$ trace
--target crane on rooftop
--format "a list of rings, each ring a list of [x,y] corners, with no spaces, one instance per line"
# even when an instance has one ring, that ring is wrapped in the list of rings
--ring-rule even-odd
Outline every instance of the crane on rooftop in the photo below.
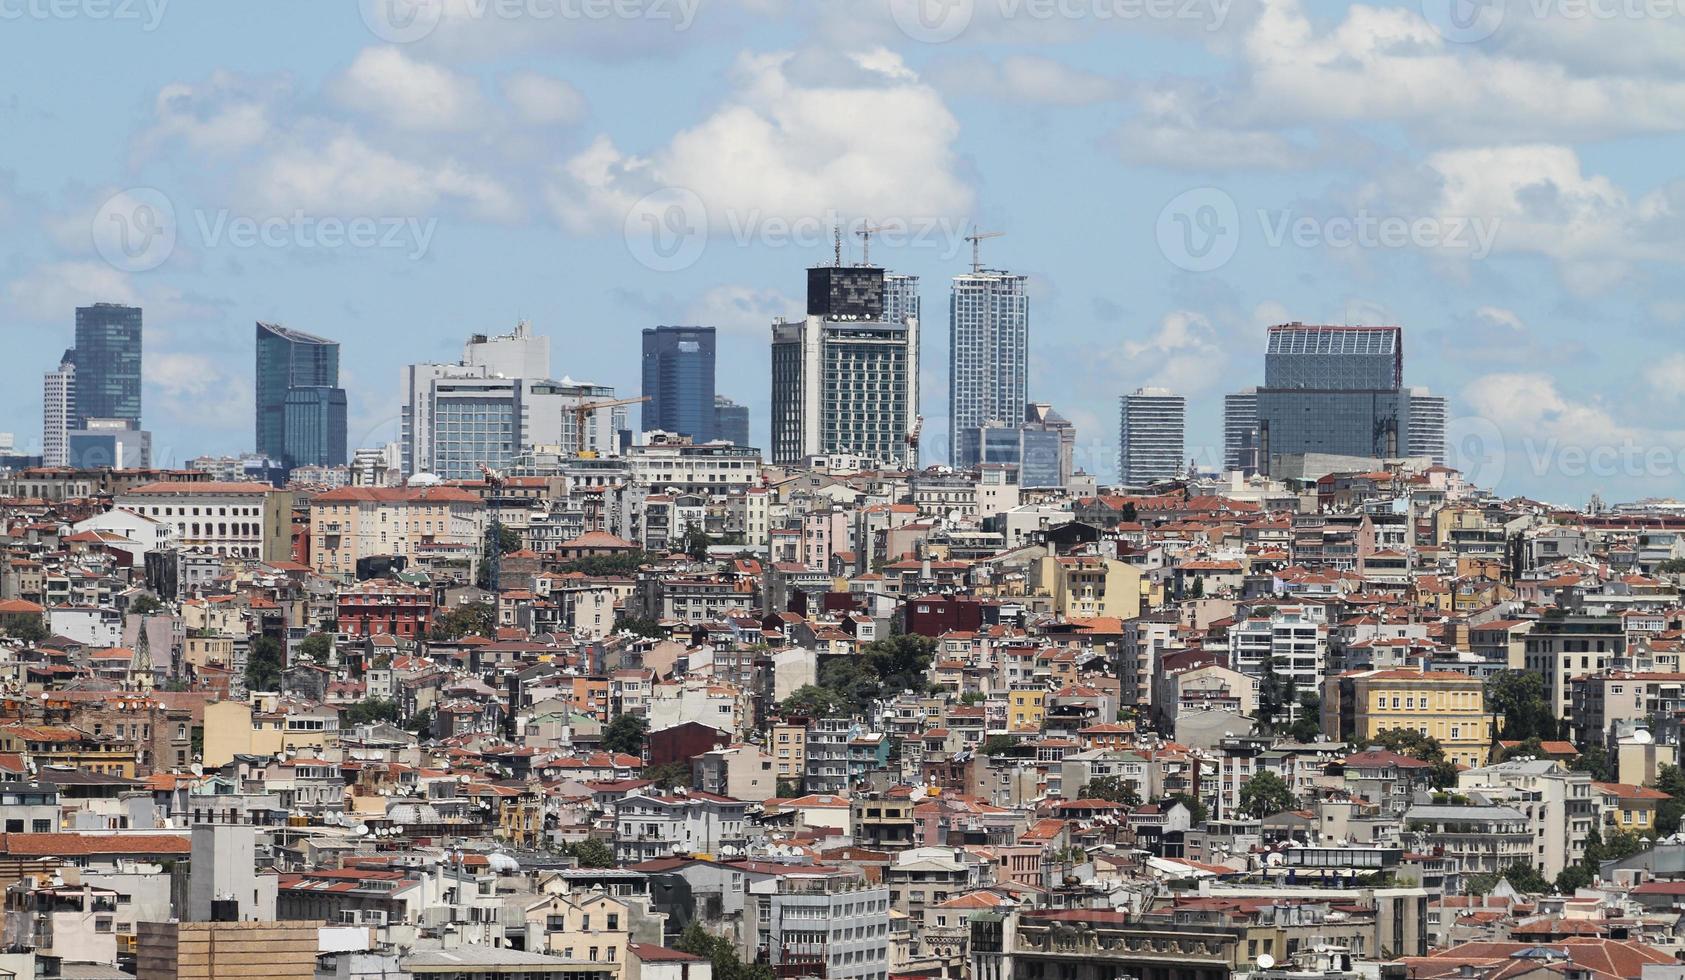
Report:
[[[998,231],[979,232],[974,224],[972,233],[963,239],[972,244],[972,271],[974,275],[981,271],[980,250],[980,241],[1004,236],[1007,232]]]

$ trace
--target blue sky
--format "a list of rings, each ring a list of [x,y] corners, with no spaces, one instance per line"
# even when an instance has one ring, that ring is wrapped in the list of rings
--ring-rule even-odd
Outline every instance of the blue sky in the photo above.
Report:
[[[1402,324],[1408,380],[1452,397],[1454,459],[1502,490],[1572,503],[1678,492],[1684,444],[1681,261],[1685,14],[1662,0],[1432,0],[1384,6],[1277,0],[301,0],[284,3],[133,0],[0,0],[0,313],[11,340],[0,427],[39,444],[39,379],[70,341],[74,306],[98,299],[142,304],[148,328],[146,418],[163,459],[251,448],[252,321],[263,318],[341,339],[355,444],[391,439],[401,363],[455,357],[466,333],[505,330],[523,317],[554,338],[556,372],[637,391],[639,329],[660,322],[710,323],[722,329],[720,391],[752,406],[755,437],[764,441],[769,318],[799,312],[804,266],[829,259],[829,222],[882,224],[872,259],[924,278],[926,446],[946,446],[946,278],[966,267],[971,226],[1008,233],[983,244],[985,262],[1032,276],[1032,393],[1078,422],[1085,467],[1108,475],[1115,459],[1117,395],[1148,384],[1188,395],[1190,453],[1208,459],[1219,438],[1221,394],[1260,381],[1263,327],[1282,320]],[[669,248],[653,251],[648,229],[667,229]]]

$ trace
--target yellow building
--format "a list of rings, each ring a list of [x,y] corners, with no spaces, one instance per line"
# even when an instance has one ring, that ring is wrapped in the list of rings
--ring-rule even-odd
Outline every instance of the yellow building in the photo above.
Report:
[[[1041,689],[1015,689],[1008,693],[1008,730],[1013,733],[1036,733],[1042,730],[1045,720],[1047,691]]]
[[[524,915],[530,944],[540,951],[572,960],[601,964],[604,969],[617,972],[625,961],[631,933],[632,907],[596,891],[567,896],[555,894],[527,907]]]
[[[1112,617],[1124,620],[1137,618],[1141,613],[1144,585],[1141,570],[1127,563],[1098,556],[1049,556],[1044,556],[1033,567],[1033,590],[1051,597],[1054,612],[1068,619],[1086,619]]]
[[[338,743],[338,709],[324,706],[277,705],[272,697],[256,707],[249,702],[223,701],[208,703],[204,710],[204,732],[203,763],[206,768],[220,767],[239,755],[273,756],[283,751],[299,755],[315,755]]]
[[[1448,760],[1467,766],[1485,765],[1492,738],[1494,717],[1486,710],[1483,681],[1469,675],[1445,671],[1426,672],[1413,669],[1388,669],[1353,672],[1327,680],[1323,703],[1323,730],[1335,737],[1354,740],[1360,747],[1383,731],[1398,729],[1413,730],[1438,740]]]
[[[790,781],[799,785],[804,776],[806,759],[805,746],[807,732],[804,724],[773,723],[770,727],[770,737],[769,752],[774,759],[776,782]]]
[[[474,494],[454,486],[417,486],[413,487],[343,487],[313,497],[310,507],[311,566],[319,573],[350,581],[360,558],[382,556],[406,557],[414,564],[423,558],[449,552],[473,557],[481,547],[485,518],[485,503]]]
[[[1603,815],[1604,827],[1637,833],[1653,831],[1660,801],[1671,799],[1670,795],[1654,788],[1629,784],[1594,782],[1591,787]]]

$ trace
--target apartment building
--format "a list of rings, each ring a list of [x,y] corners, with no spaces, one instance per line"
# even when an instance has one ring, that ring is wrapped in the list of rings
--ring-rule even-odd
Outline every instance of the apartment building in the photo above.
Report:
[[[257,483],[207,481],[186,483],[166,482],[147,483],[120,493],[114,501],[117,507],[174,527],[176,546],[182,549],[223,556],[275,562],[290,559],[291,547],[293,493]]]
[[[1574,678],[1599,673],[1610,667],[1615,659],[1626,652],[1626,636],[1620,616],[1552,615],[1537,620],[1525,637],[1524,669],[1544,675],[1550,705],[1558,718],[1567,717],[1571,706],[1571,682]]]
[[[435,485],[396,487],[343,487],[314,497],[310,506],[311,564],[318,573],[346,581],[355,577],[358,560],[375,557],[402,557],[414,565],[449,554],[470,559],[480,553],[485,529],[485,504],[478,496],[456,487]]]
[[[714,854],[730,847],[729,853],[740,853],[747,842],[746,803],[710,793],[680,790],[667,796],[638,792],[624,797],[615,807],[615,853],[618,861],[631,863],[682,854],[703,853]]]
[[[1322,709],[1323,730],[1339,738],[1354,740],[1360,747],[1386,730],[1403,729],[1418,732],[1438,740],[1450,761],[1466,766],[1482,766],[1487,760],[1493,736],[1494,716],[1486,710],[1483,680],[1457,672],[1397,668],[1355,672],[1328,679],[1324,686]]]

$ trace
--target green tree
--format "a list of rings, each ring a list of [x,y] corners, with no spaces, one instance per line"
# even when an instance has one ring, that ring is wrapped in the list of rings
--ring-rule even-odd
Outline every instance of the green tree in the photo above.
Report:
[[[1302,743],[1314,742],[1322,733],[1321,718],[1321,697],[1314,693],[1308,693],[1301,696],[1299,719],[1289,727],[1287,734],[1292,740]]]
[[[564,573],[577,573],[592,577],[630,577],[651,560],[651,556],[642,551],[631,551],[614,554],[587,556],[560,563],[557,567],[558,571]]]
[[[391,699],[381,698],[372,698],[351,705],[344,709],[345,719],[348,724],[355,725],[369,724],[378,722],[397,723],[399,712],[397,703]]]
[[[1207,805],[1202,801],[1186,793],[1179,793],[1161,798],[1156,802],[1165,807],[1178,803],[1182,804],[1189,811],[1191,824],[1196,827],[1205,823],[1209,817]]]
[[[1239,797],[1239,808],[1242,813],[1259,819],[1290,809],[1296,801],[1287,783],[1274,773],[1266,770],[1255,774],[1242,786]]]
[[[1533,864],[1526,861],[1515,861],[1504,870],[1503,877],[1516,891],[1526,894],[1547,894],[1551,889],[1551,885]]]
[[[987,738],[979,749],[978,754],[985,756],[1003,755],[1009,753],[1017,744],[1015,739],[1006,735],[992,735]]]
[[[311,658],[313,662],[320,664],[328,662],[331,658],[333,650],[333,642],[331,637],[324,633],[317,632],[311,634],[301,641],[298,647],[298,654]]]
[[[788,799],[800,797],[802,793],[802,788],[798,780],[778,779],[776,785],[775,793],[779,798]]]
[[[1082,799],[1098,799],[1131,807],[1135,807],[1142,802],[1135,784],[1116,775],[1106,775],[1094,778],[1082,786],[1078,792],[1078,797]]]
[[[596,838],[588,838],[585,840],[567,845],[564,849],[564,853],[576,859],[581,868],[612,868],[617,864],[613,850],[609,845]]]
[[[410,718],[405,729],[424,739],[428,737],[432,731],[435,714],[434,709],[430,707],[420,710]]]
[[[283,658],[281,643],[273,637],[259,634],[252,642],[248,654],[244,678],[247,691],[276,691],[280,687]]]
[[[496,526],[497,544],[500,554],[509,554],[522,549],[523,543],[519,532],[515,529],[499,522]]]
[[[673,946],[677,949],[706,958],[710,961],[713,980],[775,980],[771,966],[760,964],[745,964],[738,957],[734,942],[724,937],[710,934],[697,922],[692,922],[683,932]]]
[[[6,630],[8,636],[28,646],[33,647],[49,639],[51,634],[44,621],[44,615],[19,615],[9,624]]]
[[[1279,726],[1286,725],[1291,706],[1296,698],[1295,683],[1291,675],[1277,672],[1275,657],[1266,657],[1263,663],[1258,696],[1258,717],[1260,728],[1266,733],[1275,733]]]
[[[882,687],[888,696],[907,690],[922,694],[933,690],[929,679],[936,646],[935,639],[914,634],[903,634],[874,641],[863,648],[861,658],[870,669],[882,679]]]
[[[1685,772],[1675,765],[1662,764],[1654,787],[1670,795],[1670,799],[1659,801],[1655,827],[1657,837],[1670,837],[1680,832],[1682,819],[1685,815]]]
[[[143,592],[138,595],[129,603],[128,612],[138,616],[149,616],[165,611],[165,605],[160,599],[150,593]]]
[[[779,707],[780,712],[787,716],[797,716],[817,718],[830,717],[836,714],[838,702],[836,696],[827,688],[809,684],[797,688]]]
[[[1432,765],[1430,781],[1434,787],[1441,789],[1457,785],[1457,770],[1455,764],[1446,758],[1442,747],[1438,740],[1414,730],[1400,728],[1382,731],[1370,739],[1370,743],[1391,751]]]
[[[971,691],[960,694],[959,701],[962,705],[972,706],[983,702],[987,700],[987,695],[980,691]]]
[[[641,756],[645,739],[648,731],[648,723],[644,718],[629,714],[621,714],[604,729],[601,744],[605,751]]]
[[[1570,770],[1589,773],[1593,781],[1604,782],[1614,781],[1614,774],[1606,750],[1601,745],[1592,745],[1581,752],[1570,764]]]
[[[450,642],[469,635],[492,637],[496,630],[496,612],[491,604],[481,602],[459,605],[435,616],[429,631],[429,639],[435,642]]]
[[[653,781],[659,790],[668,791],[681,786],[688,786],[693,778],[689,765],[683,762],[672,762],[657,766],[646,767],[642,773],[643,778]]]
[[[1499,737],[1506,740],[1525,740],[1530,738],[1553,739],[1558,738],[1560,726],[1550,706],[1543,675],[1537,672],[1514,670],[1496,672],[1486,683],[1486,700],[1489,710],[1501,717]]]
[[[614,632],[630,632],[637,635],[654,639],[664,639],[667,635],[657,620],[647,617],[634,617],[622,615],[615,620],[614,627]]]
[[[707,559],[709,547],[713,544],[713,539],[701,528],[690,526],[686,531],[680,543],[679,550],[695,560],[700,561]]]

